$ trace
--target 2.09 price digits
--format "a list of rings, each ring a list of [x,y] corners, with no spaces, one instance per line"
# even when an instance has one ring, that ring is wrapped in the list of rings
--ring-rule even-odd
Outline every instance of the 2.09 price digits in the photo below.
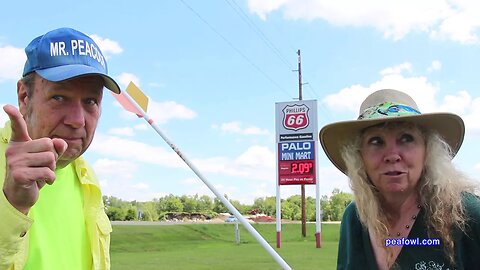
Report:
[[[310,161],[306,162],[296,162],[291,164],[291,173],[294,174],[302,174],[311,173],[312,171],[313,165],[314,164]]]

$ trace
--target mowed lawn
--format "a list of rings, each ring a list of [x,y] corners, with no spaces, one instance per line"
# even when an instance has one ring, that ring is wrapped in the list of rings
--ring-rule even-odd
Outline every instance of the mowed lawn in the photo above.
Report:
[[[240,239],[240,244],[236,244],[234,229],[234,224],[189,224],[187,225],[114,225],[111,241],[111,261],[113,270],[132,269],[228,269],[248,270],[261,269],[282,269],[279,265],[271,256],[243,226],[239,223]],[[316,248],[315,239],[315,224],[307,224],[307,237],[303,238],[301,234],[301,224],[282,224],[282,248],[276,249],[276,230],[275,224],[254,224],[253,226],[293,269],[335,269],[336,265],[339,234],[339,224],[322,224],[322,248]]]

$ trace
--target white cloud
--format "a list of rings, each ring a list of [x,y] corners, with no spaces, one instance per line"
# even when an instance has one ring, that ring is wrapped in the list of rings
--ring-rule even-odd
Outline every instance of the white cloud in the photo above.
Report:
[[[372,83],[368,86],[356,85],[342,89],[337,93],[326,96],[322,102],[332,110],[352,113],[351,119],[358,117],[358,110],[361,103],[368,95],[377,90],[389,88],[403,91],[410,95],[416,102],[422,113],[446,111],[458,114],[463,118],[466,124],[466,128],[475,135],[480,135],[480,122],[477,120],[480,119],[480,97],[471,97],[468,91],[462,91],[442,97],[438,97],[438,89],[425,77],[420,76],[416,77],[405,77],[399,74],[388,72],[381,72],[385,75],[379,81]],[[400,70],[396,67],[383,69],[386,70]]]
[[[202,172],[237,177],[247,181],[248,188],[252,192],[246,192],[238,193],[235,182],[231,185],[227,186],[220,185],[216,186],[221,194],[232,194],[235,196],[229,196],[243,203],[247,203],[251,204],[255,198],[269,196],[275,192],[276,175],[275,170],[276,163],[275,159],[276,157],[275,152],[271,151],[268,147],[257,145],[250,147],[236,158],[216,157],[205,159],[199,159],[192,161]],[[190,183],[190,194],[205,194],[211,196],[213,195],[199,180],[190,179],[184,183]],[[235,181],[235,177],[230,181]]]
[[[440,61],[436,60],[434,60],[434,62],[433,60],[431,64],[427,69],[427,71],[430,72],[436,71],[441,69],[442,65]]]
[[[259,168],[263,169],[274,168],[274,163],[276,155],[272,152],[267,147],[261,146],[251,146],[235,160],[235,163],[241,166],[249,167],[254,168]]]
[[[173,119],[185,119],[187,120],[195,118],[197,115],[197,113],[184,105],[178,103],[174,101],[169,101],[157,102],[150,99],[148,107],[148,113],[151,118],[155,120],[155,122],[162,124],[167,122]]]
[[[411,63],[406,62],[399,65],[391,67],[386,68],[379,73],[383,76],[391,75],[400,74],[404,71],[412,72],[412,67]]]
[[[211,126],[213,127],[211,128],[218,129],[219,129],[224,133],[240,134],[247,135],[269,135],[269,131],[266,129],[262,129],[258,127],[252,126],[246,127],[242,127],[242,123],[238,121],[231,121],[233,122],[223,123],[220,126],[215,124]]]
[[[438,111],[444,111],[456,113],[462,117],[465,123],[466,128],[470,134],[476,136],[480,136],[480,97],[473,97],[465,90],[463,90],[458,92],[453,95],[448,95],[444,96],[442,102],[437,110]]]
[[[136,173],[138,167],[135,162],[123,160],[114,160],[106,158],[103,158],[96,161],[92,166],[99,177],[117,178],[128,179],[132,179]]]
[[[214,157],[203,159],[196,159],[192,162],[203,172],[207,172],[219,174],[223,174],[233,176],[240,176],[247,179],[252,179],[265,181],[270,181],[275,178],[275,153],[265,146],[260,146],[256,145],[250,147],[236,158],[232,159],[227,157]]]
[[[138,124],[134,126],[134,129],[137,130],[146,130],[148,129],[148,125],[144,123],[140,123],[142,124]]]
[[[108,130],[108,133],[114,135],[134,136],[135,134],[133,130],[133,128],[129,127],[124,127],[120,128],[112,128]]]
[[[125,73],[122,73],[116,77],[116,81],[121,85],[124,86],[121,88],[125,89],[131,81],[132,82],[139,87],[140,83],[140,79],[135,75],[130,73],[123,72]]]
[[[230,133],[241,133],[241,130],[242,132],[240,125],[242,124],[239,122],[231,122],[227,123],[223,123],[219,128],[223,131],[221,132]],[[214,128],[218,128],[217,124],[216,126],[215,124]]]
[[[188,178],[184,180],[183,179],[182,183],[185,187],[185,193],[182,194],[193,196],[194,195],[200,195],[198,196],[206,195],[212,198],[217,198],[213,191],[198,178]],[[226,194],[228,198],[232,198],[246,204],[246,203],[251,204],[253,203],[253,200],[245,200],[245,201],[241,199],[243,194],[239,194],[238,188],[234,185],[228,185],[226,186],[222,184],[215,184],[208,180],[210,184],[214,186],[213,189],[222,195]]]
[[[111,54],[119,54],[123,52],[123,50],[119,44],[115,41],[111,40],[107,38],[104,38],[95,34],[92,34],[88,36],[90,36],[100,48],[103,53],[106,57]]]
[[[464,44],[479,43],[479,38],[476,33],[480,25],[480,21],[478,15],[480,8],[478,1],[464,1],[458,0],[456,1],[451,1],[451,8],[448,13],[448,16],[442,21],[438,28],[431,32],[431,38],[450,39]]]
[[[440,111],[446,111],[455,113],[460,114],[464,114],[468,111],[470,106],[472,102],[472,99],[470,95],[467,91],[461,91],[456,95],[447,95],[443,98],[443,102],[442,103],[438,109]]]
[[[156,123],[160,124],[164,124],[173,119],[181,119],[188,120],[197,117],[197,113],[184,105],[178,103],[174,101],[162,101],[158,102],[149,97],[148,104],[147,113]],[[125,87],[122,88],[126,88],[130,82],[133,82],[136,86],[140,87],[140,80],[134,74],[128,73],[123,73],[117,77],[117,81]],[[122,118],[129,120],[136,119],[136,116],[132,113],[123,110],[121,114]],[[118,107],[122,107],[116,99],[113,104]],[[140,126],[137,127],[140,129],[145,129]]]
[[[180,182],[183,184],[187,186],[201,184],[202,182],[202,180],[198,178],[187,178]]]
[[[472,135],[479,136],[480,136],[480,123],[479,118],[480,120],[480,97],[477,97],[468,102],[468,111],[464,117],[463,115],[463,118],[465,122],[466,127]]]
[[[414,0],[396,1],[371,0],[361,1],[337,0],[338,1],[318,0],[248,0],[248,6],[251,12],[255,13],[265,21],[269,13],[280,10],[286,18],[296,20],[302,19],[307,20],[321,19],[338,26],[371,27],[383,33],[384,37],[396,40],[402,39],[406,35],[412,32],[424,32],[433,38],[447,39],[462,43],[479,43],[477,32],[480,26],[480,18],[478,14],[480,10],[480,4],[475,1],[449,0],[432,0],[418,1]]]
[[[288,0],[259,0],[261,1],[253,0],[249,0],[248,2],[248,6],[251,11],[255,12],[258,16],[264,20],[266,20],[266,18],[267,14],[273,11],[278,9],[289,2]]]
[[[23,49],[16,48],[11,46],[0,47],[0,82],[7,80],[18,80],[21,76],[26,59],[26,56]]]
[[[113,196],[129,201],[135,200],[140,201],[148,201],[166,195],[158,192],[149,192],[150,186],[143,182],[135,182],[135,178],[139,173],[139,168],[136,162],[129,160],[116,160],[104,158],[98,160],[92,165],[99,179],[103,195],[109,196]]]
[[[89,151],[92,151],[104,156],[111,157],[118,159],[127,159],[131,161],[160,165],[173,168],[180,168],[185,166],[179,157],[169,149],[159,147],[155,147],[139,141],[125,139],[117,137],[105,135],[100,133],[96,135],[95,139],[90,146]]]
[[[131,186],[131,187],[137,190],[144,190],[149,189],[149,185],[144,183],[137,183]]]
[[[244,129],[244,134],[247,135],[268,135],[269,133],[270,132],[266,129],[262,129],[258,127],[255,127],[251,126],[253,127],[248,127]]]
[[[354,117],[358,117],[358,109],[361,103],[372,91],[367,87],[359,85],[354,85],[347,88],[341,89],[338,93],[327,95],[321,102],[325,104],[330,110],[338,112],[349,112],[354,113],[357,115]]]
[[[336,111],[344,111],[353,112],[352,119],[358,117],[358,110],[361,104],[366,97],[373,92],[380,89],[397,89],[405,92],[411,96],[416,102],[422,112],[438,111],[438,107],[434,98],[437,91],[436,87],[429,82],[427,78],[422,76],[414,77],[405,77],[402,75],[390,72],[385,72],[385,70],[391,71],[398,70],[402,70],[397,67],[387,68],[381,72],[386,75],[379,80],[380,81],[374,82],[367,86],[356,85],[342,89],[337,93],[329,95],[322,101],[325,105]]]
[[[197,117],[197,113],[184,105],[178,103],[174,101],[168,101],[158,102],[150,98],[148,102],[147,114],[158,124],[162,124],[166,123],[171,120],[178,119],[189,120]],[[120,114],[123,119],[130,120],[137,120],[138,117],[134,114],[123,109],[119,102],[115,99],[113,103],[114,105],[122,110]],[[142,130],[148,129],[147,128],[146,124],[140,124],[135,126],[135,129]],[[130,81],[129,79],[127,85]]]

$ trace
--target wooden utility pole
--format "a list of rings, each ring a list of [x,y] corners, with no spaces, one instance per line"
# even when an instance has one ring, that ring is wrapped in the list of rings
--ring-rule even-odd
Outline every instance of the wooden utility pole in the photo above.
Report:
[[[302,81],[301,64],[301,57],[300,50],[297,51],[298,59],[298,69],[299,91],[299,100],[302,100],[302,85],[303,85]]]
[[[306,212],[305,191],[305,184],[301,184],[301,214],[302,232],[302,236],[306,238]],[[302,87],[303,83],[302,83],[301,62],[301,57],[300,50],[297,51],[298,59],[298,69],[299,91],[299,100],[302,100]]]

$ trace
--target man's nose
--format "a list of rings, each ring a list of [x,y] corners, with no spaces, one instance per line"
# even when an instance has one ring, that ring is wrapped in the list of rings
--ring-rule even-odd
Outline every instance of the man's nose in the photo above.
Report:
[[[64,123],[74,128],[80,128],[85,126],[85,114],[84,109],[81,103],[82,102],[72,102],[66,112]]]

